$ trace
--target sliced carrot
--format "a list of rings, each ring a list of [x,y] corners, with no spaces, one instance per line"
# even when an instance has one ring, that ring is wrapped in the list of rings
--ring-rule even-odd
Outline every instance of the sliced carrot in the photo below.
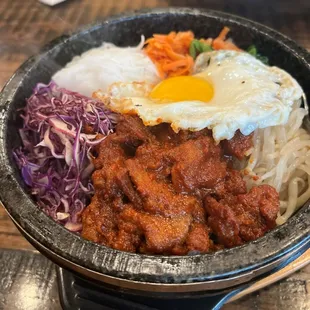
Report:
[[[225,26],[220,33],[218,37],[213,40],[212,45],[213,49],[218,50],[228,50],[243,51],[235,45],[232,41],[228,40],[226,40],[227,34],[228,34],[230,30],[229,28]]]
[[[194,38],[193,32],[189,31],[184,32],[171,32],[166,35],[158,34],[154,34],[152,38],[148,39],[146,42],[146,46],[145,51],[147,54],[155,64],[162,79],[171,76],[186,75],[191,74],[194,62],[192,58],[188,55],[189,49],[190,44]]]
[[[220,39],[224,41],[226,40],[226,37],[230,30],[231,29],[225,26],[220,33],[218,37],[218,39]]]
[[[194,63],[194,59],[189,54],[189,47],[194,39],[194,35],[191,31],[181,32],[174,32],[174,31],[167,34],[154,34],[153,37],[146,40],[145,52],[155,64],[161,78],[183,75],[188,75],[192,73]],[[231,40],[227,39],[227,35],[230,30],[228,27],[224,27],[217,38],[200,39],[201,42],[211,46],[215,50],[230,50],[243,51],[235,45]]]

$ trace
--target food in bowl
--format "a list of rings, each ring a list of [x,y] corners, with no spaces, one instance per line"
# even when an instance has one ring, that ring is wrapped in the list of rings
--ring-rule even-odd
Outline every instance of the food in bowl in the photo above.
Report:
[[[107,43],[76,58],[53,76],[53,81],[49,86],[38,85],[23,114],[25,127],[20,131],[25,148],[14,153],[25,180],[39,205],[56,220],[72,231],[78,231],[85,238],[119,250],[141,253],[176,255],[211,252],[226,247],[233,247],[258,238],[271,229],[287,220],[310,196],[308,174],[309,133],[301,127],[306,111],[301,106],[302,89],[290,74],[276,67],[270,67],[252,45],[246,53],[227,38],[228,29],[224,28],[217,39],[195,39],[193,32],[173,32],[167,35],[156,35],[135,47],[123,48]],[[290,152],[292,146],[296,152]]]

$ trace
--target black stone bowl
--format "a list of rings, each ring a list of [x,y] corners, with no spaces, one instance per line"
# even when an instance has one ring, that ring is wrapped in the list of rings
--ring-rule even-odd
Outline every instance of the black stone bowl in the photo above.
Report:
[[[12,157],[12,151],[21,144],[18,131],[22,124],[18,110],[25,105],[25,98],[30,96],[35,85],[39,82],[48,83],[52,75],[74,57],[91,48],[99,46],[103,41],[109,41],[122,46],[137,45],[142,34],[148,37],[155,33],[166,33],[170,31],[192,30],[197,37],[215,37],[224,26],[231,27],[231,35],[239,46],[245,48],[252,44],[256,45],[260,53],[268,57],[271,64],[282,68],[294,76],[302,86],[306,94],[310,99],[310,57],[307,51],[288,38],[264,26],[236,16],[212,11],[193,9],[170,8],[127,14],[92,25],[70,36],[65,35],[55,40],[48,45],[37,55],[33,57],[20,67],[2,91],[0,99],[0,196],[3,204],[14,222],[32,244],[58,264],[85,276],[120,287],[132,289],[141,293],[162,295],[172,293],[176,296],[184,297],[212,290],[222,290],[246,283],[273,270],[280,267],[308,247],[310,228],[310,207],[309,202],[303,207],[283,225],[268,233],[262,238],[238,247],[209,254],[177,257],[143,255],[121,252],[85,240],[56,223],[38,208],[31,198]]]

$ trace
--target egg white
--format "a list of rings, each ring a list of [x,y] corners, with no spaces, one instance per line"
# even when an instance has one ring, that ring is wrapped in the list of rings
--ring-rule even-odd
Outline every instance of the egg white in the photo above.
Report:
[[[149,94],[152,87],[149,82],[135,83],[116,83],[111,85],[107,92],[99,91],[95,94],[97,98],[105,99],[106,104],[113,110],[122,113],[137,114],[143,121],[145,125],[152,126],[162,122],[170,123],[173,130],[187,129],[197,131],[207,127],[212,130],[215,141],[232,138],[238,129],[246,136],[258,128],[263,128],[283,124],[287,122],[293,103],[302,97],[302,89],[293,77],[286,72],[276,67],[268,67],[248,53],[222,50],[199,55],[195,63],[194,74],[206,80],[213,85],[214,95],[210,102],[194,101],[169,102],[164,100],[159,101],[149,98]]]

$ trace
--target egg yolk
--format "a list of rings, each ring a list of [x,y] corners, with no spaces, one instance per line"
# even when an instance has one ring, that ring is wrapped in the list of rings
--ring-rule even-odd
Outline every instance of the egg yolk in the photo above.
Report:
[[[174,101],[191,101],[196,100],[204,102],[208,102],[213,98],[214,92],[212,85],[202,78],[193,76],[177,76],[179,77],[174,77],[164,80],[156,86],[154,88],[150,93],[150,97],[154,99]]]

